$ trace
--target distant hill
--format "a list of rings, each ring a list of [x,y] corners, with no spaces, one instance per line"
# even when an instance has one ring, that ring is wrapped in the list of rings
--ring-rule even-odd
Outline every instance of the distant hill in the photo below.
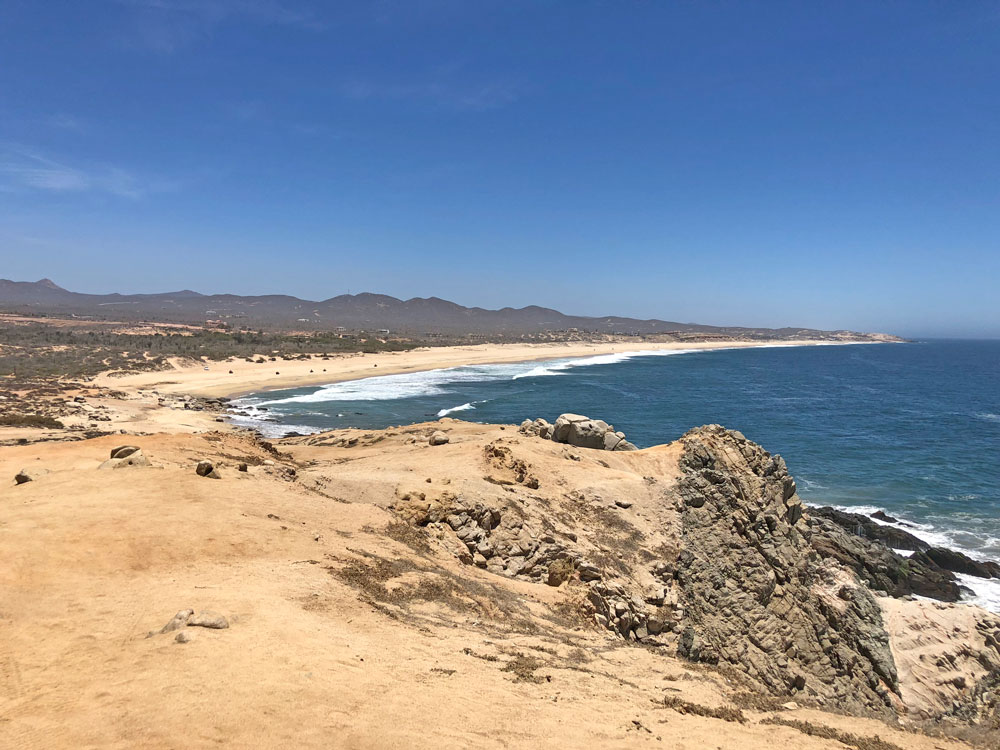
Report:
[[[221,320],[235,327],[328,330],[339,328],[372,331],[384,329],[404,335],[449,334],[523,335],[575,330],[581,333],[624,334],[657,334],[674,333],[781,339],[822,338],[841,339],[869,336],[845,331],[823,331],[799,328],[770,329],[712,326],[652,319],[644,320],[615,316],[594,317],[567,315],[553,309],[535,306],[494,310],[463,306],[436,297],[401,300],[391,296],[367,293],[337,296],[323,301],[311,301],[284,295],[244,296],[225,294],[205,295],[189,290],[155,294],[85,294],[68,291],[46,278],[36,282],[22,282],[0,279],[0,310],[13,313],[87,316],[97,320],[148,321],[204,324],[207,320]]]

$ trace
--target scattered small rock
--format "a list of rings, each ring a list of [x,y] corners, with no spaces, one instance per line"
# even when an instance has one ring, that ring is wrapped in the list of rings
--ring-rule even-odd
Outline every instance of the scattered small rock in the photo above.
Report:
[[[442,431],[435,431],[430,437],[428,442],[432,446],[442,445],[450,442],[450,437]]]
[[[207,460],[200,460],[196,466],[196,472],[199,476],[217,479],[221,477],[216,470],[212,462]]]
[[[188,643],[195,639],[195,634],[190,631],[186,630],[181,630],[175,637],[175,642],[180,643]]]
[[[183,628],[187,623],[189,619],[195,612],[191,609],[186,609],[177,612],[171,620],[167,623],[158,631],[151,631],[147,637],[159,634],[163,634]]]
[[[19,485],[35,480],[50,472],[46,469],[42,468],[32,468],[30,469],[21,469],[15,476],[15,483]]]

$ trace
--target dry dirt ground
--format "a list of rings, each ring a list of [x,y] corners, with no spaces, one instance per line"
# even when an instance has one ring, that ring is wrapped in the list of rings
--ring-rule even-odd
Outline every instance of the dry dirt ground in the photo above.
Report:
[[[578,587],[516,581],[457,561],[420,530],[402,523],[389,509],[407,488],[483,482],[482,445],[514,430],[446,421],[451,444],[428,447],[425,425],[382,433],[356,433],[353,447],[280,444],[278,453],[235,432],[106,437],[70,443],[41,443],[0,448],[0,748],[111,747],[571,748],[576,747],[737,748],[961,748],[967,745],[880,723],[749,698],[722,674],[678,660],[665,650],[625,643],[582,617]],[[154,635],[179,609],[217,612],[228,618],[228,629],[186,628],[191,642],[177,643],[174,632]],[[675,471],[676,451],[668,447],[615,458],[610,470],[624,476],[658,467],[663,477]],[[98,470],[114,446],[135,442],[154,466]],[[562,455],[548,446],[535,467],[544,481]],[[215,463],[220,479],[197,476],[194,465],[206,457]],[[26,467],[38,476],[16,487],[12,477]]]

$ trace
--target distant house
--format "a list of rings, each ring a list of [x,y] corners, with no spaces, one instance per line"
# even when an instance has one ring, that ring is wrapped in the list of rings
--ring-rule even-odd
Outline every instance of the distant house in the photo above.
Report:
[[[387,336],[391,333],[389,329],[379,329],[376,334]]]

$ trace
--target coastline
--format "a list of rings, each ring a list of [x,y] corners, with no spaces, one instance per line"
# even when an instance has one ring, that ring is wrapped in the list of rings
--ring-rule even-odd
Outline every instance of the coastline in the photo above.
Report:
[[[114,372],[103,373],[92,381],[97,386],[135,393],[153,390],[161,394],[194,396],[204,398],[234,398],[256,393],[302,387],[319,386],[371,377],[428,371],[455,367],[579,358],[599,355],[643,351],[686,350],[705,350],[762,347],[786,347],[880,343],[891,343],[878,341],[780,340],[757,341],[557,343],[535,344],[488,344],[446,347],[426,347],[400,352],[324,356],[315,354],[306,359],[268,361],[260,364],[242,359],[206,361],[201,365],[171,360],[172,369],[120,375]]]

